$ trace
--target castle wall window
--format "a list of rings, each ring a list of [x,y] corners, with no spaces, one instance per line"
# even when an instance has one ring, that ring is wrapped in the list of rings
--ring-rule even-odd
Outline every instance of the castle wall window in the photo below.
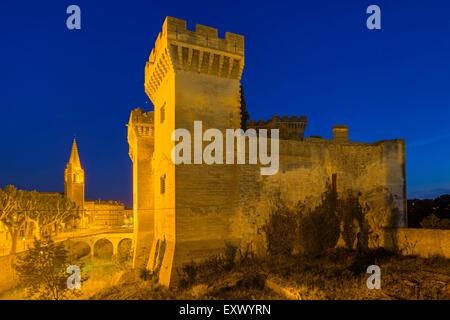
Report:
[[[160,194],[165,194],[165,182],[166,176],[164,175],[160,177]]]

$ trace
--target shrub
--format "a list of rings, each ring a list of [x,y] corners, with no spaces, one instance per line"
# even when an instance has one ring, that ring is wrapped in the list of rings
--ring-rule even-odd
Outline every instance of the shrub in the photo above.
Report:
[[[46,300],[61,300],[66,299],[68,295],[80,295],[80,289],[72,290],[68,287],[68,267],[72,265],[69,261],[68,252],[65,248],[63,243],[55,243],[50,237],[44,240],[35,240],[34,246],[27,251],[24,255],[20,257],[14,267],[19,277],[19,283],[26,288],[28,298],[34,298]],[[80,284],[88,278],[81,272]]]
[[[112,258],[115,264],[115,265],[118,269],[123,271],[127,270],[131,268],[131,266],[133,255],[133,251],[129,250],[122,250],[124,251],[119,250],[118,254]]]
[[[345,198],[339,200],[339,211],[343,227],[342,232],[342,236],[345,243],[346,247],[353,249],[355,246],[355,239],[356,241],[356,248],[359,250],[367,250],[368,246],[368,223],[365,216],[365,212],[361,206],[359,200],[359,198],[349,191]]]
[[[138,273],[139,277],[141,280],[146,281],[151,280],[153,276],[153,274],[149,269],[145,268],[141,268]]]
[[[269,255],[290,255],[294,248],[297,239],[298,227],[298,218],[296,214],[283,205],[279,205],[272,211],[268,222],[264,228],[266,234],[267,248]]]
[[[349,269],[354,275],[358,275],[365,274],[368,266],[373,265],[381,265],[381,262],[390,258],[391,257],[395,256],[395,254],[386,250],[383,248],[376,249],[366,250],[362,252],[358,252],[355,256],[349,268]]]
[[[339,238],[340,232],[340,219],[338,209],[338,199],[336,191],[332,189],[330,185],[328,185],[323,195],[321,204],[312,211],[308,216],[304,216],[304,221],[300,224],[304,227],[300,230],[301,239],[309,244],[304,248],[306,253],[316,254],[335,247]],[[308,235],[311,237],[307,238],[301,235]],[[311,234],[312,230],[315,233]]]
[[[226,243],[225,246],[225,250],[223,254],[213,256],[201,262],[196,262],[192,260],[190,263],[185,264],[180,268],[177,271],[179,278],[179,287],[188,287],[195,283],[208,280],[208,278],[215,277],[226,272],[228,272],[236,268],[236,259],[238,248],[232,244]],[[246,260],[241,258],[240,263]]]
[[[450,229],[450,219],[441,219],[434,214],[431,214],[422,220],[420,224],[421,224],[422,228],[437,229]]]
[[[225,251],[223,259],[224,259],[224,269],[226,270],[230,270],[234,268],[235,264],[236,257],[237,253],[237,247],[229,243],[226,243]]]
[[[292,255],[298,247],[303,253],[309,255],[317,254],[336,246],[340,233],[340,215],[338,211],[338,202],[337,193],[327,184],[327,188],[322,196],[322,200],[320,204],[312,210],[308,210],[305,204],[299,202],[295,209],[289,209],[284,204],[279,204],[274,208],[264,229],[266,233],[267,248],[270,255]]]
[[[189,287],[197,281],[197,275],[199,274],[200,266],[192,260],[190,263],[185,264],[178,270],[177,271],[179,278],[179,286],[183,288]]]

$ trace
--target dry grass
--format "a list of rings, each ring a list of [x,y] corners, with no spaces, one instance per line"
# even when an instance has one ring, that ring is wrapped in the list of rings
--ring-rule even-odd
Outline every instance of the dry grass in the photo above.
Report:
[[[449,260],[437,257],[426,259],[410,256],[401,256],[390,254],[383,250],[370,251],[364,255],[344,249],[334,249],[314,257],[275,256],[262,260],[250,257],[233,264],[226,256],[213,258],[203,263],[191,263],[181,272],[182,286],[171,290],[156,285],[154,281],[144,281],[129,273],[120,285],[111,287],[92,297],[92,299],[130,299],[134,300],[181,299],[287,299],[281,292],[275,292],[267,287],[266,278],[277,278],[287,288],[294,288],[299,294],[301,299],[330,299],[334,300],[363,299],[450,299],[450,265]],[[381,290],[368,290],[366,284],[368,275],[365,270],[373,263],[381,267]]]
[[[300,288],[306,299],[329,299],[336,300],[359,299],[450,299],[450,263],[449,259],[437,258],[425,259],[412,256],[400,256],[390,254],[382,250],[372,251],[365,255],[359,255],[355,252],[341,249],[336,249],[314,258],[294,257],[278,257],[265,265],[266,270],[271,274],[279,277]],[[381,268],[381,290],[368,290],[366,283],[368,276],[366,272],[368,266],[374,264]]]

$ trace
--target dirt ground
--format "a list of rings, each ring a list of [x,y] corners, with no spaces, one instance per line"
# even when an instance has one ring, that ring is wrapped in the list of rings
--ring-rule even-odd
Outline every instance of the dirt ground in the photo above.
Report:
[[[439,257],[427,259],[410,256],[401,256],[390,254],[382,250],[374,251],[363,254],[342,249],[334,249],[319,256],[311,257],[289,257],[283,256],[271,257],[263,260],[247,259],[234,264],[224,258],[212,259],[201,264],[187,265],[181,272],[181,286],[170,291],[150,281],[144,281],[134,277],[100,292],[91,298],[98,299],[293,299],[354,300],[379,299],[383,300],[450,299],[450,261]],[[366,268],[372,264],[381,267],[381,289],[368,289],[367,280],[369,275]]]
[[[410,256],[393,255],[382,250],[372,251],[362,254],[342,249],[334,249],[321,255],[312,257],[273,256],[265,259],[245,258],[237,261],[224,257],[216,257],[202,263],[191,263],[180,270],[180,282],[177,288],[170,289],[157,285],[154,278],[142,279],[137,271],[122,272],[109,260],[85,260],[84,270],[89,278],[82,286],[82,295],[75,299],[138,300],[179,299],[290,299],[317,300],[380,299],[385,300],[450,299],[450,260],[437,257],[427,259]],[[381,288],[369,290],[367,286],[368,273],[366,268],[371,265],[376,265],[380,267]],[[18,299],[25,299],[24,290],[14,289],[0,295],[1,300]]]

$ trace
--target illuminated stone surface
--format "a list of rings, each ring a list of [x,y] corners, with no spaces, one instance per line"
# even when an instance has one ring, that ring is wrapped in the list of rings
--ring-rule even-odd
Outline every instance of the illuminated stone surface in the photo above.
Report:
[[[349,190],[361,194],[360,200],[367,209],[367,218],[373,231],[371,243],[382,240],[384,227],[406,227],[405,145],[403,140],[389,140],[369,144],[348,141],[348,127],[335,126],[333,139],[327,140],[315,137],[304,138],[306,118],[283,121],[292,126],[280,140],[280,171],[274,176],[261,176],[259,165],[173,165],[170,154],[174,146],[171,135],[177,127],[192,130],[194,121],[201,120],[204,128],[217,128],[223,132],[228,128],[240,128],[240,81],[244,64],[244,36],[226,32],[224,39],[219,38],[217,29],[199,25],[193,31],[187,30],[186,21],[167,16],[145,68],[145,90],[154,105],[154,112],[144,112],[138,109],[132,111],[128,128],[128,138],[133,166],[133,199],[136,228],[136,247],[135,266],[142,266],[145,260],[148,268],[159,273],[161,284],[170,285],[176,282],[176,269],[192,260],[200,260],[222,251],[226,242],[242,246],[250,245],[255,254],[265,254],[265,239],[262,229],[270,214],[271,202],[278,198],[291,207],[303,200],[312,208],[319,203],[327,183],[332,183],[340,194]],[[274,118],[268,123],[251,123],[250,127],[284,125],[275,123]]]

